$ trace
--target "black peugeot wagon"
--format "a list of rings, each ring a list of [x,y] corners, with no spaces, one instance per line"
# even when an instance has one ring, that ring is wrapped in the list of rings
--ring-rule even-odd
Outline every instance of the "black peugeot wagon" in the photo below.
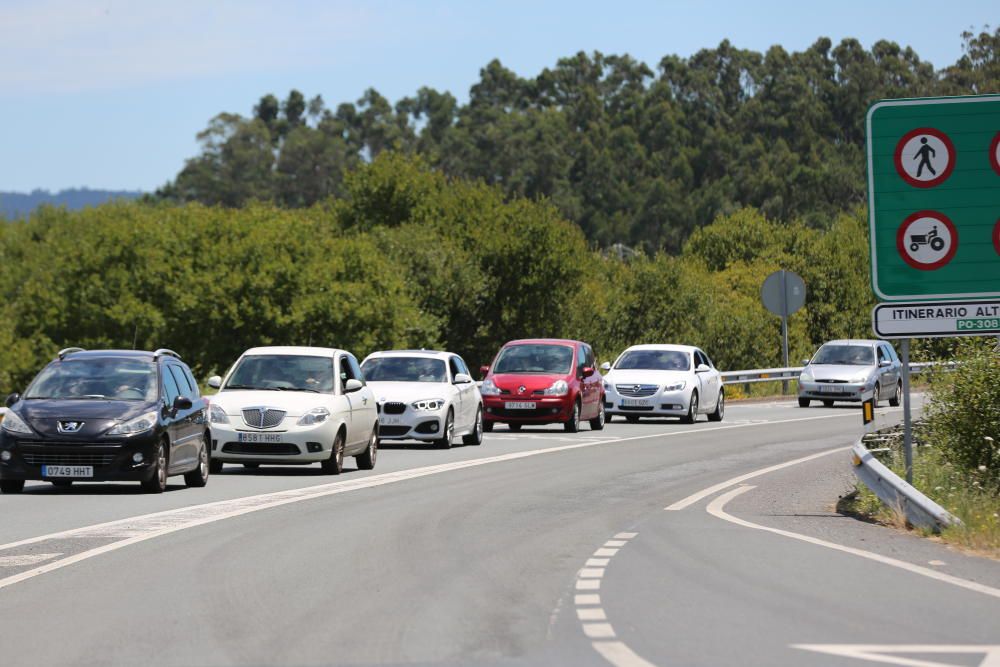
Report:
[[[207,402],[201,396],[190,370],[177,354],[164,348],[153,352],[105,350],[95,351],[71,348],[62,351],[32,381],[23,394],[13,394],[5,401],[9,409],[0,424],[0,492],[21,493],[26,480],[43,480],[64,488],[76,481],[138,481],[146,492],[159,493],[165,490],[168,476],[183,474],[188,486],[205,486],[209,473],[209,432]]]

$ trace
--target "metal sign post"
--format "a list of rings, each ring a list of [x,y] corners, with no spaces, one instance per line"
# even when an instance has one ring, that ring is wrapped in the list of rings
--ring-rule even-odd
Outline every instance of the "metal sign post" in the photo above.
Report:
[[[907,482],[912,484],[913,479],[912,468],[913,464],[912,447],[911,395],[910,388],[910,338],[903,338],[901,343],[902,381],[904,431],[904,454],[905,476]]]
[[[788,317],[804,305],[806,296],[806,289],[805,284],[801,277],[791,271],[779,270],[769,275],[765,280],[761,289],[761,299],[767,309],[782,318],[782,342],[783,364],[786,369],[789,365],[788,334]],[[788,380],[782,380],[782,394],[788,394]]]

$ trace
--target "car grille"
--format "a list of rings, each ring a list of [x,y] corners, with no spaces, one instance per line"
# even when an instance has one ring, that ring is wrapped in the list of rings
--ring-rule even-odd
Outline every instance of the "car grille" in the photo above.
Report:
[[[653,411],[655,406],[634,406],[622,405],[618,407],[618,410],[625,411]]]
[[[222,451],[226,453],[261,455],[297,455],[301,453],[297,445],[286,443],[251,443],[227,442],[222,446]]]
[[[379,436],[390,437],[398,437],[406,434],[410,430],[410,426],[391,425],[393,426],[380,426],[378,430]]]
[[[819,383],[838,384],[845,384],[848,382],[845,380],[841,380],[821,379],[814,380]]]
[[[401,402],[387,402],[383,404],[382,411],[385,414],[401,414],[405,412],[406,408],[406,404]]]
[[[30,453],[24,452],[22,456],[27,464],[34,466],[53,465],[78,465],[98,467],[110,465],[115,458],[114,454],[67,453]]]
[[[272,408],[249,408],[242,411],[244,422],[251,427],[261,429],[271,428],[280,424],[286,415],[286,411]]]
[[[554,417],[556,413],[552,412],[553,408],[549,407],[544,408],[524,409],[491,408],[490,415],[499,418],[512,418],[510,417],[533,418]]]
[[[620,384],[615,386],[616,390],[620,395],[630,397],[648,397],[654,395],[658,389],[657,385]]]

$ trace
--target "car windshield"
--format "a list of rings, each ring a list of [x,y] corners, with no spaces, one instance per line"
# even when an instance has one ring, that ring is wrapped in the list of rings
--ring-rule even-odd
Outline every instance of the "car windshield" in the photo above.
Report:
[[[685,371],[690,369],[690,356],[686,352],[674,350],[633,350],[625,352],[616,364],[615,369],[619,369]]]
[[[851,365],[862,366],[874,364],[874,352],[870,346],[862,345],[824,345],[817,353],[811,363],[815,364],[838,365]]]
[[[569,374],[571,370],[573,357],[573,348],[563,345],[541,344],[525,344],[506,347],[501,351],[493,368],[493,373],[529,373],[563,375]]]
[[[250,355],[242,358],[230,376],[223,390],[255,390],[300,391],[322,393],[333,393],[335,384],[332,358],[303,355]]]
[[[78,359],[61,361],[50,365],[41,372],[25,393],[25,399],[100,400],[154,401],[157,395],[156,366],[153,362],[119,359]]]
[[[362,370],[367,381],[375,382],[382,381],[407,382],[435,382],[439,383],[447,381],[446,365],[443,360],[424,357],[400,357],[392,356],[367,359],[362,366]]]

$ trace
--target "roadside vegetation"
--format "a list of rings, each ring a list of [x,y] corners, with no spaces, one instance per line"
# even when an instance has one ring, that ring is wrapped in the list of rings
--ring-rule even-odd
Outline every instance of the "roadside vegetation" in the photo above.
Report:
[[[963,525],[945,529],[940,536],[944,541],[1000,558],[1000,356],[994,350],[995,340],[972,339],[959,342],[955,353],[962,370],[955,372],[937,372],[932,374],[924,417],[915,430],[913,485],[962,521]],[[884,506],[872,492],[859,482],[857,495],[850,509],[893,525],[902,525],[906,522],[890,508]],[[900,438],[895,438],[886,464],[901,476],[905,475]]]

